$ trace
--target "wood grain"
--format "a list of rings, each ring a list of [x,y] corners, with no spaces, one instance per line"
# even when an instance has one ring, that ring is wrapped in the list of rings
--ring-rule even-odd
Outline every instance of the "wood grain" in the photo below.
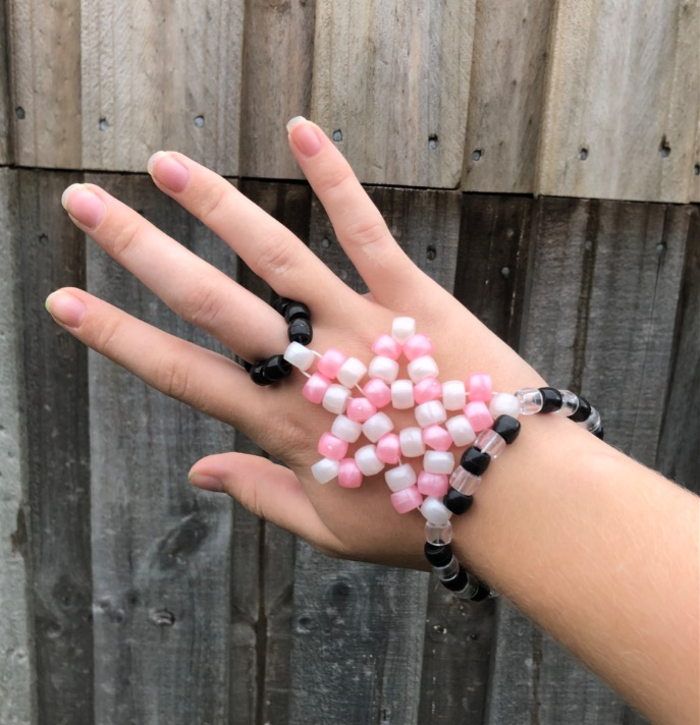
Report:
[[[9,89],[9,79],[8,60],[9,56],[6,12],[1,12],[0,17],[0,165],[6,165],[12,160],[13,146],[11,136],[11,115],[15,112],[11,107]]]
[[[145,722],[191,723],[196,722],[226,722],[229,716],[229,662],[232,637],[229,623],[238,573],[231,568],[232,505],[228,497],[196,490],[186,482],[188,469],[201,455],[233,449],[233,430],[147,387],[143,382],[94,352],[89,357],[92,505],[95,665],[95,720],[101,723]],[[233,276],[236,270],[228,248],[173,201],[163,196],[145,176],[88,175],[85,179],[97,183],[139,211],[165,231]],[[89,242],[87,260],[89,290],[160,327],[220,351],[222,347],[176,318],[131,275],[110,259],[94,244]]]
[[[311,117],[331,136],[363,182],[428,187],[455,188],[460,184],[464,147],[474,22],[474,0],[447,0],[437,3],[420,0],[411,3],[389,0],[380,3],[318,0],[316,4],[316,20]]]
[[[559,0],[552,37],[544,124],[542,128],[537,190],[538,194],[637,200],[685,202],[689,199],[695,140],[695,127],[700,99],[697,89],[700,82],[700,8],[697,0],[676,0],[669,2],[622,0]]]
[[[544,104],[546,68],[550,28],[555,0],[535,0],[525,3],[520,0],[477,0],[463,181],[462,188],[470,191],[493,192],[533,192],[536,187],[536,165]]]
[[[192,3],[185,0],[144,2],[133,0],[86,0],[82,3],[81,24],[81,45],[83,166],[92,169],[144,171],[149,155],[161,148],[179,150],[220,173],[234,175],[238,173],[241,61],[243,25],[243,0],[223,3],[212,0]]]

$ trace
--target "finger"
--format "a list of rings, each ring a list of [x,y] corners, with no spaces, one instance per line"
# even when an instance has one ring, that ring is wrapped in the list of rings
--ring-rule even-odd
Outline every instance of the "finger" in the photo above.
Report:
[[[202,328],[249,362],[264,357],[284,348],[287,343],[283,319],[276,311],[242,286],[173,239],[128,206],[96,184],[70,184],[63,193],[62,203],[74,221],[90,235],[106,252],[143,282],[183,319]]]
[[[87,345],[138,376],[148,384],[167,395],[182,401],[259,439],[259,431],[264,431],[271,412],[272,398],[266,400],[265,391],[252,383],[243,369],[230,359],[165,332],[80,289],[74,288],[62,288],[49,295],[46,301],[47,309],[55,320],[70,333]]]
[[[173,151],[159,151],[149,159],[148,168],[156,185],[204,223],[240,255],[253,272],[266,281],[278,294],[322,308],[330,296],[336,298],[340,295],[352,296],[352,291],[312,252],[292,232],[240,192],[221,176],[180,153]]]
[[[290,145],[297,161],[328,215],[340,243],[377,301],[389,307],[400,307],[410,289],[421,279],[421,273],[393,238],[381,214],[363,188],[346,159],[316,124],[301,117],[296,117],[288,123]]]
[[[322,521],[299,481],[291,470],[260,456],[241,453],[224,453],[206,457],[195,463],[189,474],[190,482],[201,488],[228,493],[254,514],[283,528],[329,552],[340,552],[343,546]]]

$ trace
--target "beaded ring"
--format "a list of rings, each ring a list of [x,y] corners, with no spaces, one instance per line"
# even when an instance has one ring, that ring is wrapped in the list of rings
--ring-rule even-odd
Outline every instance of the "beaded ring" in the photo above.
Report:
[[[461,599],[479,602],[499,595],[462,566],[453,553],[451,515],[461,515],[471,508],[474,496],[492,459],[497,458],[518,436],[521,426],[517,416],[551,412],[568,417],[602,439],[604,434],[599,412],[584,398],[569,391],[548,387],[519,389],[513,394],[493,391],[490,374],[474,373],[465,380],[440,382],[431,339],[417,332],[414,318],[398,317],[393,320],[391,334],[383,334],[370,346],[374,355],[368,367],[356,357],[348,357],[334,347],[321,354],[307,346],[313,338],[309,310],[304,304],[281,298],[274,305],[288,323],[289,344],[284,353],[246,367],[255,383],[266,386],[289,375],[294,366],[307,378],[301,393],[309,401],[336,415],[329,431],[322,434],[316,447],[322,458],[311,466],[312,475],[322,485],[336,478],[340,487],[360,488],[364,477],[384,472],[394,510],[402,514],[418,508],[426,520],[424,554],[443,585]],[[380,410],[390,404],[395,410],[413,409],[417,424],[395,432],[392,418]],[[423,467],[419,473],[402,459],[423,456]],[[363,436],[369,441],[348,457],[348,448]],[[450,449],[453,445],[463,449],[458,466]],[[401,356],[407,360],[405,379],[399,377]],[[363,387],[359,384],[366,374],[370,377]],[[353,397],[353,388],[362,395]],[[448,418],[448,410],[457,413]]]

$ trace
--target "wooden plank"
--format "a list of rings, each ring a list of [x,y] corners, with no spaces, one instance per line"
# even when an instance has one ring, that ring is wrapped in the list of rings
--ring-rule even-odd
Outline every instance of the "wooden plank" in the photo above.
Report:
[[[4,272],[0,285],[0,375],[0,542],[0,609],[4,615],[0,619],[0,650],[4,654],[0,659],[0,721],[9,725],[29,725],[32,721],[33,680],[30,637],[32,628],[28,603],[29,562],[28,539],[29,519],[27,499],[25,419],[22,412],[26,410],[22,404],[23,375],[19,293],[20,283],[18,209],[16,192],[17,172],[0,168],[0,257],[3,261]]]
[[[399,0],[386,0],[380,3],[318,0],[316,4],[316,23],[311,118],[324,128],[347,158],[362,182],[445,188],[455,188],[460,184],[464,147],[474,22],[474,0],[445,0],[439,3],[422,0],[406,3]]]
[[[84,235],[72,224],[59,203],[62,190],[72,182],[82,180],[78,173],[22,171],[17,174],[23,332],[24,400],[26,411],[28,492],[30,505],[31,597],[37,685],[37,717],[41,722],[89,723],[93,722],[93,695],[91,686],[93,671],[92,602],[88,420],[87,349],[54,323],[44,308],[45,297],[59,286],[84,284]]]
[[[315,6],[313,2],[291,3],[285,0],[275,0],[262,3],[247,3],[245,15],[245,53],[243,57],[243,78],[241,92],[241,114],[240,175],[249,177],[295,179],[304,178],[289,149],[285,125],[288,119],[297,115],[310,116]]]
[[[641,4],[632,0],[560,0],[553,30],[545,116],[541,135],[540,170],[537,190],[540,194],[619,199],[684,202],[689,198],[695,139],[695,121],[700,100],[697,90],[700,79],[700,8],[697,0],[678,0],[661,3],[645,0]]]
[[[700,202],[700,109],[699,107],[697,124],[694,156],[692,160],[692,177],[690,189],[689,200],[693,202]]]
[[[11,114],[15,112],[11,107],[9,92],[8,62],[8,36],[6,18],[6,12],[1,12],[0,17],[0,165],[5,165],[11,162],[12,158],[11,123]]]
[[[700,448],[700,399],[697,392],[700,388],[700,212],[696,207],[689,210],[691,219],[687,245],[687,251],[682,290],[679,303],[679,312],[676,334],[675,354],[656,465],[664,474],[700,494],[700,468],[698,464],[698,452]]]
[[[8,0],[8,45],[11,75],[11,103],[14,116],[14,160],[18,165],[57,168],[81,168],[81,140],[80,0],[53,0],[49,3],[38,0]]]
[[[87,168],[143,171],[150,153],[162,148],[177,149],[220,173],[234,175],[238,173],[241,59],[243,24],[243,0],[224,3],[210,0],[194,3],[183,0],[167,3],[144,3],[137,0],[83,0],[81,17],[83,165]]]
[[[232,503],[228,497],[196,490],[186,482],[189,466],[204,454],[232,449],[234,437],[232,429],[146,387],[140,380],[93,352],[89,358],[91,415],[92,505],[95,662],[95,720],[101,723],[146,722],[190,723],[197,722],[227,722],[229,714],[229,673],[231,604],[237,573],[231,570]],[[162,195],[145,176],[88,175],[87,180],[100,184],[177,239],[230,274],[236,273],[229,249],[173,201]],[[165,329],[221,351],[221,346],[176,318],[134,278],[90,242],[87,257],[88,287],[92,292]]]
[[[464,171],[462,186],[465,190],[488,192],[533,192],[536,187],[535,171],[544,103],[545,75],[550,27],[555,0],[537,0],[525,3],[520,0],[503,0],[495,3],[488,0],[477,0]]]
[[[669,370],[673,331],[688,222],[687,207],[557,199],[541,199],[533,227],[525,314],[522,325],[521,354],[555,385],[583,391],[602,408],[608,441],[646,463],[654,461]],[[506,600],[497,605],[497,640],[486,721],[496,723],[516,721],[536,723],[644,721],[624,704],[621,699],[557,643],[514,610]]]

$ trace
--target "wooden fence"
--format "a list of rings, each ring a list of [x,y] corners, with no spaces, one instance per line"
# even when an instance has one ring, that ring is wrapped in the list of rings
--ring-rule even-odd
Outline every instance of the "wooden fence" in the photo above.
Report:
[[[700,8],[697,0],[211,0],[7,0],[0,26],[0,308],[0,724],[232,723],[390,725],[641,723],[644,719],[504,600],[475,607],[457,603],[428,574],[329,559],[224,497],[198,492],[185,482],[190,464],[208,452],[257,449],[234,431],[154,391],[59,330],[43,309],[44,297],[59,285],[79,285],[172,332],[215,348],[211,339],[181,322],[72,224],[59,204],[62,190],[73,181],[97,182],[192,249],[265,297],[269,291],[206,229],[155,188],[145,171],[146,158],[158,148],[178,149],[216,170],[290,228],[347,281],[360,286],[325,216],[288,152],[284,123],[300,112],[321,124],[347,156],[395,235],[413,259],[553,381],[602,400],[609,442],[696,490],[700,489],[700,213]]]

